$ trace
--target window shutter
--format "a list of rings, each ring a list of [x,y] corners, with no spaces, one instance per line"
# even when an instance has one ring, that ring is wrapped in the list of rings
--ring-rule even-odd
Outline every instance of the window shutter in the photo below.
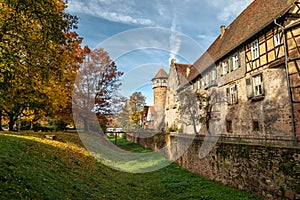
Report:
[[[226,68],[227,72],[226,70],[227,73],[225,74],[229,73],[229,60],[231,59],[227,59],[226,61],[227,65],[227,70]]]
[[[230,88],[226,88],[226,95],[228,104],[231,104],[230,97]]]
[[[238,66],[240,69],[241,65],[241,59],[240,52],[237,53],[238,57]]]
[[[218,73],[220,76],[223,76],[222,67],[223,66],[219,66],[217,67]]]
[[[238,94],[237,85],[235,85],[235,96],[236,102],[235,103],[239,102],[238,101]]]
[[[228,60],[228,71],[231,72],[233,71],[233,57],[230,57]]]
[[[246,88],[248,100],[249,99],[253,97],[253,91],[252,82],[252,78],[246,78]]]
[[[263,77],[261,73],[260,75],[261,81],[261,85],[262,95],[265,95],[265,91],[264,86]]]

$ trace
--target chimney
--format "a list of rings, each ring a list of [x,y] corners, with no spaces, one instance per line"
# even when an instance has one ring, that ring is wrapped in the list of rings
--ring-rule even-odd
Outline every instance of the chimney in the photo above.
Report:
[[[221,32],[221,36],[222,38],[224,34],[226,29],[224,25],[223,24],[220,28]]]
[[[188,77],[190,73],[190,69],[191,70],[189,66],[186,68],[186,77]]]

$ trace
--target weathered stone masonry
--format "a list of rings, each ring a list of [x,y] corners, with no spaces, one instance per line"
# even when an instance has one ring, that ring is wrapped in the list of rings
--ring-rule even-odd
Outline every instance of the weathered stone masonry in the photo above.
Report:
[[[300,148],[276,147],[254,144],[242,144],[230,142],[218,142],[204,159],[199,158],[199,151],[204,139],[195,139],[189,148],[176,162],[181,166],[192,172],[214,181],[242,190],[252,193],[267,199],[300,199]],[[167,135],[158,135],[148,138],[137,138],[127,135],[127,139],[143,146],[156,150],[161,148],[172,141],[173,136]],[[177,145],[178,148],[186,141],[183,137]],[[172,153],[169,153],[168,157],[172,158]]]

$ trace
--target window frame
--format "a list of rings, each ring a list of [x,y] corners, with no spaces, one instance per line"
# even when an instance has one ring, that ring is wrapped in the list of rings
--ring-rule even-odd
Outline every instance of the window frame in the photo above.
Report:
[[[227,61],[223,61],[221,65],[222,69],[222,75],[226,75],[229,71],[228,61],[226,60]]]
[[[263,98],[265,94],[264,82],[263,78],[263,74],[261,73],[256,75],[245,79],[246,81],[246,90],[248,99],[258,100]],[[256,80],[259,78],[260,78],[260,80]]]
[[[217,73],[215,69],[214,68],[211,72],[211,79],[214,83],[217,79]]]
[[[240,62],[239,59],[239,54],[237,53],[233,55],[232,58],[232,69],[233,71],[238,69],[240,67],[239,62]]]
[[[200,80],[197,80],[197,89],[200,90],[201,89],[201,85]]]
[[[237,86],[236,84],[233,86],[231,86],[227,88],[226,89],[227,100],[229,105],[236,104],[238,103],[238,93]]]
[[[209,73],[205,75],[205,83],[207,87],[210,83],[210,80]]]
[[[259,74],[255,76],[253,76],[253,90],[254,96],[262,96],[264,92],[263,91],[263,81],[262,76],[263,75]]]
[[[273,36],[274,42],[274,47],[276,47],[280,45],[281,44],[281,40],[280,35],[281,34],[278,33],[274,34],[274,38]]]
[[[204,79],[205,78],[201,79],[201,84],[203,88],[205,85],[205,80]]]
[[[260,55],[259,48],[259,42],[257,38],[256,40],[251,43],[251,54],[252,60],[254,60],[258,59]]]

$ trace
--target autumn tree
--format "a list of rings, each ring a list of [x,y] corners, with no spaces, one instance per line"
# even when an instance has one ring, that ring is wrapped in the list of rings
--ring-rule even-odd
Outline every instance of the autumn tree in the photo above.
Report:
[[[13,130],[13,126],[16,120],[26,108],[32,110],[36,120],[47,113],[55,111],[64,105],[70,93],[80,58],[80,46],[81,40],[75,32],[71,32],[71,28],[76,28],[77,18],[65,12],[66,2],[62,0],[46,0],[42,1],[28,0],[12,0],[0,2],[0,104],[0,108],[5,112],[9,119],[9,130]]]
[[[73,109],[76,113],[78,118],[83,121],[84,130],[87,131],[89,130],[89,122],[93,122],[91,116],[94,113],[101,117],[112,112],[113,100],[116,95],[116,93],[120,86],[119,78],[123,73],[119,71],[115,63],[110,58],[107,52],[103,48],[98,49],[90,50],[86,47],[86,52],[85,57],[77,73],[76,81],[74,86],[73,101]]]
[[[134,92],[130,97],[128,102],[130,113],[130,119],[136,124],[140,124],[142,120],[143,112],[145,104],[146,105],[145,101],[146,99],[142,94],[141,92]]]
[[[126,130],[133,129],[139,127],[141,127],[144,107],[146,104],[146,97],[141,94],[143,93],[139,92],[134,92],[129,98],[125,105],[124,106],[123,111],[119,114],[118,118],[118,122],[123,128],[128,129]]]

